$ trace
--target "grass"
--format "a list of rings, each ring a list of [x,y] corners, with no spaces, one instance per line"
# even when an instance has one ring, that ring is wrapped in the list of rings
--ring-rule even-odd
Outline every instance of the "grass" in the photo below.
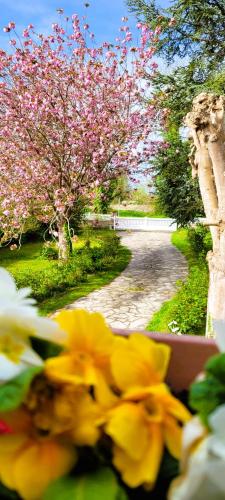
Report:
[[[177,292],[173,298],[163,304],[159,311],[154,314],[150,322],[147,327],[147,331],[169,332],[168,324],[174,320],[175,311],[178,309],[182,300],[182,291],[180,287]],[[185,229],[180,229],[172,234],[172,242],[174,246],[183,253],[186,258],[188,263],[189,275],[189,279],[193,270],[197,270],[197,272],[206,274],[206,266],[203,260],[199,259],[199,258],[194,252],[190,244],[188,237],[188,231]],[[194,333],[199,335],[204,334],[204,327],[194,331]],[[191,297],[188,298],[191,300]]]
[[[119,275],[129,262],[131,256],[131,252],[123,246],[119,246],[117,254],[113,260],[111,266],[104,271],[96,271],[85,276],[85,280],[82,280],[72,288],[68,288],[64,291],[56,291],[52,297],[47,298],[38,304],[39,309],[42,315],[46,315],[82,297],[112,281],[115,277]],[[4,267],[14,275],[15,279],[23,272],[29,272],[30,275],[34,276],[46,271],[54,271],[57,264],[55,261],[51,261],[39,256],[44,242],[30,242],[22,245],[20,249],[12,251],[7,247],[0,249],[0,266]],[[95,230],[81,235],[75,247],[80,249],[84,244],[87,237],[90,239],[91,247],[99,247],[101,244],[101,239],[111,231],[108,230]]]
[[[118,210],[118,216],[121,217],[141,217],[160,218],[164,218],[164,215],[156,212],[150,212],[152,211],[147,212],[143,211],[127,210]]]
[[[44,269],[50,269],[54,266],[53,262],[52,262],[40,257],[41,249],[43,245],[43,242],[29,242],[22,245],[20,249],[12,251],[7,247],[0,249],[0,265],[5,268],[9,271],[16,275],[16,272],[28,267],[33,272],[37,271],[41,271]]]

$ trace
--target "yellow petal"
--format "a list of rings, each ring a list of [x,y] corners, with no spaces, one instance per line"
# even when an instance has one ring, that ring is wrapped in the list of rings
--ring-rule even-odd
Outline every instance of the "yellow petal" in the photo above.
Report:
[[[96,352],[105,352],[105,355],[111,352],[111,347],[113,343],[113,334],[106,324],[103,317],[98,313],[90,313],[84,310],[72,310],[70,311],[63,311],[58,314],[55,319],[59,324],[62,329],[68,333],[68,340],[67,344],[70,350],[84,350],[89,351],[93,349]]]
[[[178,459],[180,459],[181,455],[182,433],[182,429],[180,425],[178,424],[174,418],[167,416],[164,421],[163,429],[163,433],[165,441],[166,446],[168,449],[171,455]]]
[[[13,467],[16,489],[24,500],[41,500],[44,491],[51,482],[69,472],[75,463],[76,459],[76,454],[73,447],[66,447],[54,441],[42,440],[44,441],[33,441],[19,454],[17,456]]]
[[[151,386],[145,386],[147,387],[139,386],[134,386],[130,388],[124,393],[123,398],[124,400],[141,401],[147,400],[146,399],[150,396],[157,397],[158,400],[163,400],[164,402],[164,397],[171,394],[167,385],[163,383],[159,383]]]
[[[170,394],[168,394],[164,399],[164,403],[166,407],[168,413],[170,414],[178,420],[182,422],[188,422],[191,418],[192,416],[188,409],[183,405],[180,401]]]
[[[163,344],[158,344],[141,334],[133,334],[127,341],[115,345],[114,351],[111,360],[112,372],[115,379],[116,383],[121,390],[125,391],[132,387],[136,386],[143,387],[160,383],[164,378],[168,365],[170,354],[170,348]]]
[[[144,454],[148,443],[148,429],[145,420],[145,416],[144,409],[140,406],[129,403],[125,403],[112,410],[109,414],[109,420],[106,426],[106,433],[110,435],[114,442],[128,454],[132,459],[137,460]]]
[[[94,385],[96,384],[96,371],[92,365],[92,360],[87,360],[79,361],[79,358],[68,354],[66,355],[62,355],[55,358],[51,358],[46,361],[45,366],[45,372],[47,377],[57,382],[65,383],[69,383],[77,385],[81,384]]]
[[[171,348],[167,345],[162,343],[158,343],[153,340],[142,335],[137,333],[130,336],[130,343],[133,348],[137,351],[146,363],[150,363],[152,366],[154,371],[158,373],[159,381],[163,381],[166,375],[168,368],[169,360],[170,362]]]
[[[76,406],[74,409],[74,426],[71,432],[71,436],[72,440],[76,445],[81,446],[87,445],[91,446],[95,445],[100,436],[100,425],[102,421],[102,415],[101,411],[99,407],[93,400],[89,394],[86,394],[76,399]]]
[[[147,484],[149,488],[153,486],[157,478],[163,453],[163,441],[161,429],[157,424],[152,424],[151,428],[149,428],[148,441],[148,446],[140,459],[141,460],[134,460],[122,449],[116,446],[114,452],[113,462],[115,466],[120,472],[124,481],[129,487],[134,488],[144,484]]]
[[[14,475],[14,469],[13,465],[15,461],[15,458],[18,452],[18,450],[22,449],[26,442],[27,442],[27,438],[26,434],[9,434],[0,436],[0,479],[3,484],[7,487],[12,490],[16,489],[16,483]]]
[[[101,373],[98,373],[98,377],[97,382],[95,389],[95,397],[97,401],[102,407],[106,409],[110,408],[115,405],[118,401],[119,397],[116,396],[104,377]]]

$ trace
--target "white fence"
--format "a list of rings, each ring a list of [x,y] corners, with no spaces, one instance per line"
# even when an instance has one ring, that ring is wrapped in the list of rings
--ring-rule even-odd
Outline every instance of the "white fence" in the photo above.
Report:
[[[158,231],[171,232],[176,231],[177,227],[176,223],[173,219],[169,218],[160,218],[138,217],[125,217],[113,216],[109,214],[88,214],[86,217],[87,220],[92,221],[97,226],[103,226],[107,225],[111,227],[116,230],[125,230],[148,231]]]
[[[114,228],[118,230],[128,230],[151,231],[162,231],[171,232],[176,231],[177,227],[176,222],[172,219],[167,218],[161,219],[162,218],[134,217],[115,217],[115,223]]]

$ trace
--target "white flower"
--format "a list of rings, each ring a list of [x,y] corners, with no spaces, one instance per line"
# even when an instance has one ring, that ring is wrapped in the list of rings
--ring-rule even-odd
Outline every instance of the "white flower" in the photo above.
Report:
[[[210,433],[202,425],[198,417],[194,417],[185,427],[183,431],[183,440],[181,470],[181,475],[176,480],[172,482],[169,493],[169,500],[225,500],[225,405],[220,405],[209,417]],[[225,322],[221,320],[213,320],[213,328],[216,334],[216,342],[218,347],[221,352],[225,352]]]
[[[215,410],[209,418],[209,422],[212,432],[204,437],[206,431],[199,421],[198,417],[193,418],[185,427],[183,438],[183,454],[182,475],[172,483],[169,495],[169,500],[224,500],[225,496],[225,404]]]
[[[15,282],[11,275],[4,269],[0,267],[0,384],[16,376],[30,366],[41,366],[44,362],[31,347],[29,337],[33,336],[56,342],[62,342],[65,338],[66,334],[60,330],[58,324],[49,319],[39,317],[37,309],[34,305],[34,299],[28,297],[31,291],[28,287],[17,291]]]
[[[182,335],[182,334],[179,327],[177,322],[174,320],[172,320],[168,325],[169,328],[171,332],[177,335]]]

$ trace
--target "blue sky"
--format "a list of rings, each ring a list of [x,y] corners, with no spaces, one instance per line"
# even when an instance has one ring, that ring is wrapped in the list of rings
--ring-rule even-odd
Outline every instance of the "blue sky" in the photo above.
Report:
[[[56,10],[59,7],[64,9],[67,16],[77,12],[80,16],[87,15],[91,30],[95,33],[97,42],[101,42],[105,40],[113,41],[117,35],[119,27],[121,23],[121,17],[127,14],[127,9],[125,0],[87,0],[90,5],[89,9],[84,7],[85,0],[0,0],[1,23],[0,24],[0,46],[6,48],[7,34],[2,33],[2,28],[10,21],[16,22],[18,33],[31,22],[36,26],[37,30],[46,33],[50,30],[52,22],[57,21],[58,17]],[[136,20],[133,16],[129,14],[129,26],[135,30]],[[160,4],[166,7],[169,5],[169,0],[161,0]]]

